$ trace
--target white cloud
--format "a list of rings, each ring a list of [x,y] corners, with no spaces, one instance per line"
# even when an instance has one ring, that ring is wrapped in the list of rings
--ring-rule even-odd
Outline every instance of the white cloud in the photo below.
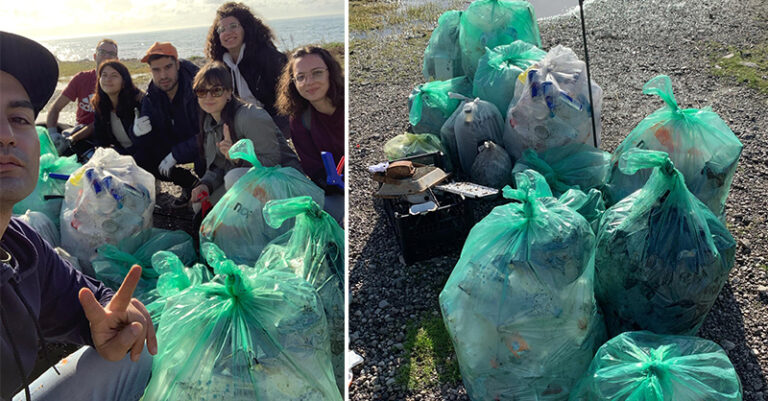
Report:
[[[60,0],[26,0],[28,1],[4,2],[3,11],[0,15],[0,25],[5,30],[25,35],[37,40],[54,37],[71,37],[124,32],[169,29],[210,24],[217,8],[224,1],[206,0],[122,0],[108,1]],[[251,9],[267,20],[271,19],[297,17],[324,14],[343,14],[345,0],[245,0]]]

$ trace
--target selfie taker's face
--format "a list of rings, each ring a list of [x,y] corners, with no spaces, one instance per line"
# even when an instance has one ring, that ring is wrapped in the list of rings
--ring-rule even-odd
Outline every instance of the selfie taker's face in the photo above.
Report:
[[[12,205],[28,196],[36,187],[39,165],[39,142],[35,126],[35,114],[26,91],[18,80],[4,71],[0,71],[0,189],[0,206],[4,208]]]

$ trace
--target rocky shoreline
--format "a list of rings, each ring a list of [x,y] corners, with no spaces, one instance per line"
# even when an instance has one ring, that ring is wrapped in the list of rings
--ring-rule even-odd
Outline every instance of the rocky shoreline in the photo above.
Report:
[[[761,0],[714,0],[669,2],[665,1],[597,0],[586,5],[585,11],[592,77],[604,90],[602,123],[603,149],[612,151],[640,120],[663,105],[658,98],[641,94],[644,82],[659,74],[670,75],[679,105],[684,108],[710,106],[726,121],[745,146],[727,204],[727,226],[738,242],[735,268],[698,335],[724,347],[741,378],[745,401],[760,401],[768,398],[768,215],[765,198],[768,193],[768,96],[733,79],[713,76],[718,59],[728,55],[730,48],[747,51],[768,40],[768,4]],[[355,370],[349,400],[468,400],[462,383],[443,379],[442,372],[433,373],[432,384],[424,388],[408,388],[399,377],[411,363],[405,349],[407,330],[413,324],[440,317],[438,296],[458,257],[458,252],[408,266],[403,265],[394,232],[388,225],[381,204],[372,200],[375,187],[365,168],[384,160],[383,143],[408,128],[407,96],[415,85],[422,83],[421,58],[431,29],[409,28],[372,34],[350,43],[349,73],[350,81],[350,148],[349,273],[349,346],[366,360]],[[539,21],[545,51],[560,43],[583,57],[580,21],[577,13]]]

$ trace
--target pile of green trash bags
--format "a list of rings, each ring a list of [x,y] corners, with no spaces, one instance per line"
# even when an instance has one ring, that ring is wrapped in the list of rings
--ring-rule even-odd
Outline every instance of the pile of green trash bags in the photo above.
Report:
[[[720,346],[708,340],[694,337],[670,335],[658,335],[645,331],[623,333],[613,338],[600,347],[577,389],[570,396],[569,401],[666,401],[679,400],[702,401],[708,400],[727,401],[742,401],[742,388],[739,378],[727,355]]]
[[[441,128],[446,121],[460,104],[460,100],[449,96],[450,93],[457,93],[463,95],[470,96],[472,91],[472,83],[464,75],[442,81],[433,81],[416,86],[408,97],[409,119],[413,133],[424,133],[439,134]]]
[[[164,251],[173,253],[186,265],[196,262],[198,258],[194,246],[192,237],[184,231],[179,230],[171,231],[158,228],[149,228],[119,241],[117,245],[105,244],[99,247],[96,256],[91,260],[91,264],[97,278],[111,288],[117,291],[131,267],[135,264],[142,266],[142,274],[133,296],[146,304],[150,303],[158,297],[155,290],[159,273],[152,268],[152,259],[155,252]]]
[[[614,204],[643,186],[651,173],[643,171],[633,175],[623,174],[616,165],[622,154],[633,148],[663,151],[667,153],[677,169],[683,174],[687,188],[717,215],[722,218],[725,212],[725,204],[743,146],[736,136],[723,120],[709,108],[701,109],[680,109],[675,99],[670,78],[665,75],[659,75],[648,81],[643,88],[643,93],[656,95],[662,98],[666,105],[645,118],[635,127],[614,152],[613,159],[613,167],[608,188],[609,204]]]
[[[441,81],[464,75],[463,69],[461,65],[461,54],[459,44],[459,34],[460,22],[462,11],[456,10],[450,10],[445,12],[439,17],[437,26],[432,33],[427,47],[424,52],[424,56],[422,73],[426,82],[435,80]]]
[[[476,0],[471,3],[460,19],[459,43],[461,51],[463,69],[467,76],[473,78],[478,67],[478,61],[485,53],[487,48],[494,48],[500,45],[509,44],[517,40],[521,40],[532,44],[540,48],[542,44],[538,26],[533,7],[528,1],[491,0]]]
[[[692,335],[697,332],[727,279],[734,262],[736,243],[727,229],[710,210],[687,189],[683,175],[675,168],[666,152],[632,149],[622,154],[618,167],[624,174],[632,174],[642,169],[653,169],[647,183],[640,189],[608,209],[603,216],[597,237],[595,262],[596,276],[595,293],[604,313],[609,334],[615,335],[625,331],[648,330],[660,334]]]
[[[512,173],[521,172],[531,168],[543,175],[555,196],[559,196],[570,189],[579,189],[583,191],[588,191],[593,188],[603,190],[610,172],[611,154],[587,144],[576,143],[551,148],[538,153],[532,149],[525,149],[513,168]]]
[[[531,148],[539,152],[547,149],[572,143],[583,143],[600,146],[600,118],[602,103],[602,90],[593,80],[591,84],[592,98],[595,107],[591,107],[586,69],[586,64],[569,48],[558,44],[548,52],[546,56],[519,76],[514,98],[510,103],[506,116],[504,138],[504,146],[514,159],[519,158],[524,150]],[[595,117],[595,131],[592,126],[592,113]]]
[[[494,104],[501,114],[505,115],[515,94],[515,89],[518,75],[545,57],[546,52],[527,42],[519,40],[508,44],[486,49],[485,53],[479,60],[473,83],[473,96],[486,100]]]
[[[279,229],[270,228],[265,222],[262,212],[263,207],[269,200],[290,198],[305,195],[311,196],[322,208],[325,193],[303,174],[294,168],[277,166],[271,167],[263,167],[255,155],[252,141],[248,139],[241,139],[230,148],[229,153],[231,159],[242,159],[254,166],[234,184],[216,204],[203,220],[199,231],[201,244],[214,243],[220,247],[229,258],[240,264],[251,265],[255,263],[264,247],[273,239],[286,232],[291,228],[292,222],[285,224]]]
[[[390,161],[417,155],[438,152],[446,153],[442,143],[436,135],[430,134],[414,134],[406,132],[396,136],[386,142],[383,148],[385,154]]]
[[[213,244],[202,244],[201,252],[216,274],[211,281],[189,287],[167,298],[157,335],[160,351],[154,358],[151,378],[144,395],[146,400],[202,400],[325,401],[342,399],[333,377],[326,319],[316,291],[307,281],[291,272],[280,269],[258,269],[248,266],[238,266]]]
[[[456,351],[463,381],[471,400],[499,400],[528,399],[565,400],[604,339],[605,329],[593,295],[593,270],[594,234],[584,218],[552,197],[544,178],[535,171],[516,174],[517,189],[504,188],[504,196],[516,202],[497,207],[472,229],[466,241],[459,260],[440,295],[440,304],[444,321]]]
[[[256,265],[257,269],[285,269],[308,281],[317,292],[322,303],[328,324],[333,370],[337,385],[342,393],[344,386],[344,335],[345,331],[344,296],[344,231],[332,217],[321,209],[310,197],[305,196],[283,200],[269,201],[263,211],[266,222],[272,227],[277,228],[289,219],[295,218],[295,224],[290,231],[272,241],[264,250]]]
[[[80,165],[75,155],[67,157],[59,157],[54,147],[52,153],[48,151],[41,154],[39,161],[39,167],[38,178],[36,186],[32,193],[22,200],[14,205],[12,212],[15,214],[23,214],[28,210],[41,212],[48,216],[58,228],[59,225],[61,209],[65,192],[65,187],[68,176],[82,166]],[[46,132],[45,138],[49,137]]]

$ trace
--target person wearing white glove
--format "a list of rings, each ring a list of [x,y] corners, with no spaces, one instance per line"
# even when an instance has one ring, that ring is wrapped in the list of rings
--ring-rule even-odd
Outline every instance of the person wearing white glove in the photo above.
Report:
[[[152,128],[149,116],[140,116],[137,108],[135,108],[135,117],[133,125],[133,132],[135,136],[140,137],[152,131]]]
[[[177,163],[172,153],[170,153],[159,163],[158,169],[161,175],[165,177],[170,178],[170,174],[171,168],[173,168]]]

